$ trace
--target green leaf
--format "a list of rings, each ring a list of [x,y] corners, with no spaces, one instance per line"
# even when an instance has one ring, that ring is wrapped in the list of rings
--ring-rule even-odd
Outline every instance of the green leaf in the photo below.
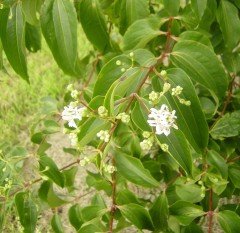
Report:
[[[182,228],[183,230],[182,229],[181,233],[194,233],[192,232],[197,233],[204,233],[204,232],[201,227],[201,226],[198,225],[194,222],[191,223],[191,224],[187,226]]]
[[[207,0],[200,0],[202,1],[195,0],[191,0],[191,4],[192,8],[196,15],[197,15],[198,19],[201,19],[203,15],[207,5]]]
[[[186,138],[194,149],[198,152],[200,152],[204,150],[208,143],[208,126],[204,115],[202,111],[201,106],[194,87],[190,79],[186,73],[182,69],[175,68],[167,70],[167,75],[172,88],[180,85],[183,89],[182,93],[180,97],[191,101],[191,106],[187,106],[183,104],[181,104],[177,98],[172,96],[168,91],[165,95],[172,109],[176,110],[177,121],[176,121],[179,128],[183,133]]]
[[[0,41],[0,71],[4,69],[3,62],[3,49],[1,39]]]
[[[45,130],[42,132],[46,134],[50,134],[54,133],[59,132],[60,128],[60,125],[54,120],[46,120],[42,123],[44,123]]]
[[[134,107],[131,113],[131,118],[134,123],[137,127],[143,131],[151,131],[151,128],[147,122],[148,113],[146,112],[147,110],[138,102],[136,102]]]
[[[41,103],[41,110],[42,114],[46,114],[47,115],[53,113],[55,113],[57,110],[57,106],[58,102],[54,97],[50,96],[45,96],[40,99]]]
[[[240,188],[240,171],[238,166],[230,166],[229,169],[229,175],[230,179],[236,188]]]
[[[224,232],[229,233],[238,233],[240,228],[240,219],[239,215],[238,215],[234,212],[233,211],[225,210],[226,211],[222,211],[217,214],[217,220],[218,222],[221,226],[224,231]]]
[[[52,230],[56,233],[64,233],[63,224],[62,226],[61,218],[58,214],[54,214],[51,221]]]
[[[215,169],[221,174],[222,178],[227,179],[228,175],[228,166],[226,162],[226,160],[224,160],[222,156],[217,153],[217,152],[213,150],[209,150],[206,157],[207,159],[207,164],[211,166],[208,167]]]
[[[159,186],[159,183],[154,179],[149,171],[143,167],[142,163],[139,159],[132,156],[126,155],[122,153],[118,152],[116,152],[115,156],[116,162],[116,166],[119,173],[128,180],[135,184],[145,187],[153,188]]]
[[[80,2],[80,20],[84,31],[89,41],[95,46],[102,52],[106,52],[111,48],[110,44],[110,40],[108,32],[107,25],[105,18],[105,17],[102,11],[98,0],[85,0]]]
[[[106,129],[110,127],[110,122],[101,119],[93,118],[89,118],[88,122],[83,125],[80,129],[81,129],[79,134],[78,135],[79,142],[81,146],[83,146],[87,144],[95,138],[97,133],[101,130],[102,130]]]
[[[157,230],[165,231],[167,229],[168,225],[168,217],[169,213],[168,206],[168,201],[165,192],[163,192],[157,197],[149,211],[150,214],[155,228]]]
[[[25,19],[24,15],[22,11],[22,2],[18,2],[12,6],[8,15],[1,13],[1,22],[3,19],[3,24],[0,26],[2,27],[1,34],[2,45],[6,55],[12,67],[18,75],[19,75],[28,82],[29,82],[29,78],[28,76],[26,59],[25,42]]]
[[[28,23],[26,23],[25,34],[26,48],[31,52],[36,52],[41,49],[41,31],[39,26],[34,26]]]
[[[157,140],[160,144],[164,144],[163,143],[168,145],[168,152],[180,166],[184,169],[187,174],[191,176],[192,174],[192,156],[186,139],[184,135],[180,130],[172,129],[170,134],[168,136],[162,135],[156,135]]]
[[[42,32],[53,55],[60,68],[67,74],[75,76],[79,74],[78,66],[77,47],[77,19],[76,12],[73,5],[70,1],[66,0],[48,0],[50,1],[45,1],[43,5],[40,19],[41,23]]]
[[[164,8],[168,13],[170,16],[174,16],[178,15],[178,13],[180,6],[180,0],[163,0]]]
[[[129,204],[121,206],[118,206],[123,216],[131,223],[141,230],[144,229],[153,230],[153,223],[150,215],[146,209],[142,206],[132,203]]]
[[[180,41],[175,45],[172,53],[171,54],[171,60],[175,66],[183,69],[187,73],[190,78],[208,89],[209,89],[217,104],[225,95],[228,85],[228,81],[224,70],[222,65],[217,57],[211,49],[201,43],[193,41]]]
[[[46,202],[49,206],[49,207],[54,208],[58,207],[64,204],[68,203],[68,202],[58,197],[53,189],[53,183],[50,181],[44,181],[41,185],[38,192],[39,197],[42,201]]]
[[[53,160],[50,157],[46,156],[41,156],[39,160],[40,172],[44,175],[48,177],[50,179],[55,183],[61,187],[64,187],[64,183],[65,183],[63,174],[60,172],[57,166]]]
[[[139,19],[142,19],[148,17],[150,14],[149,8],[149,4],[147,0],[124,0],[122,1],[121,2],[120,15],[119,30],[121,34],[124,34],[127,28],[134,22]]]
[[[184,201],[177,201],[177,202],[170,206],[170,214],[174,216],[179,222],[180,224],[184,225],[188,225],[196,218],[201,216],[205,214],[205,213],[200,206]]]
[[[117,205],[123,205],[131,203],[140,204],[140,202],[134,193],[127,189],[123,189],[125,190],[119,190],[117,193],[116,201]]]
[[[93,233],[100,232],[104,232],[104,231],[103,227],[99,226],[99,223],[98,225],[90,223],[90,224],[82,226],[78,231],[77,233]]]
[[[182,33],[181,33],[179,37],[180,40],[185,41],[183,40],[188,41],[186,40],[195,41],[201,43],[202,43],[202,44],[207,46],[213,50],[211,42],[207,36],[199,32],[195,31],[186,31]]]
[[[93,92],[93,97],[100,95],[104,96],[107,92],[112,84],[113,83],[122,76],[122,72],[121,69],[124,68],[128,69],[131,65],[132,63],[131,58],[125,55],[121,55],[115,57],[105,64],[101,70],[98,76],[98,78],[95,84]],[[120,61],[123,65],[118,66],[115,62]]]
[[[38,212],[37,214],[37,208],[30,195],[30,193],[24,192],[20,192],[16,194],[15,199],[15,203],[20,221],[22,226],[24,227],[24,233],[34,233],[36,228]]]
[[[196,184],[188,183],[184,184],[182,184],[176,185],[175,189],[176,193],[181,200],[186,201],[193,203],[195,203],[200,202],[203,198],[202,196],[201,198],[202,191],[200,186]]]
[[[160,29],[159,31],[160,26],[164,23],[165,20],[155,15],[153,17],[153,15],[145,19],[141,19],[134,22],[127,30],[123,38],[124,42],[124,50],[132,50],[138,48],[144,48],[147,44],[149,42],[153,39],[161,34]]]
[[[72,191],[74,188],[75,177],[78,170],[78,168],[79,167],[75,166],[67,170],[65,170],[62,172],[65,178],[64,177],[65,184],[64,186],[68,188],[69,191]]]
[[[231,51],[236,46],[240,39],[240,20],[238,14],[238,9],[230,2],[225,0],[221,0],[219,5],[216,16],[221,30],[223,34],[223,36],[225,43],[227,49]]]
[[[38,24],[38,20],[36,14],[38,9],[39,1],[40,0],[22,0],[22,5],[23,11],[25,15],[26,20],[29,24],[33,25],[37,25]]]
[[[71,206],[68,212],[68,217],[71,224],[76,230],[79,230],[81,226],[83,223],[82,219],[81,218],[81,209],[79,204],[74,204],[76,205]]]
[[[215,139],[221,139],[221,140],[225,138],[232,137],[236,136],[240,134],[240,123],[239,125],[240,119],[240,111],[236,111],[234,112],[225,114],[214,126],[211,130],[210,132],[211,136]]]

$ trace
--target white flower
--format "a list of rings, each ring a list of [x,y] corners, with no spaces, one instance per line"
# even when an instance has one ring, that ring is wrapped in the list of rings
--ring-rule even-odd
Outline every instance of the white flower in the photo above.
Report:
[[[76,119],[80,121],[81,119],[82,121],[82,118],[86,109],[85,107],[80,108],[74,107],[71,105],[67,106],[65,106],[63,111],[62,114],[62,119],[68,121],[68,126],[70,127],[77,128],[77,126],[74,120]]]
[[[156,134],[165,134],[167,137],[170,133],[170,128],[173,127],[173,128],[178,129],[177,125],[175,124],[175,120],[177,117],[175,116],[175,112],[177,111],[173,110],[174,111],[170,112],[168,107],[164,104],[163,103],[160,110],[154,109],[156,108],[150,108],[151,112],[148,116],[149,118],[153,118],[153,120],[149,120],[147,121],[151,127],[156,127]]]
[[[105,165],[104,167],[104,171],[110,174],[114,173],[117,169],[115,169],[117,168],[111,165]]]
[[[79,94],[80,93],[76,90],[72,90],[71,93],[71,97],[75,99],[77,99]]]

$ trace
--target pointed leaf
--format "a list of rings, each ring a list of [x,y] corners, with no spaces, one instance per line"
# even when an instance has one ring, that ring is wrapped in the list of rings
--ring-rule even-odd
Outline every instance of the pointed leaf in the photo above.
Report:
[[[238,166],[230,166],[229,169],[229,175],[230,179],[236,188],[240,188],[240,171]]]
[[[210,132],[211,136],[215,139],[222,139],[236,136],[240,134],[240,123],[239,125],[240,119],[240,111],[233,111],[235,112],[225,114],[214,126],[211,130]]]
[[[20,221],[22,226],[24,227],[24,232],[27,233],[34,233],[35,231],[36,226],[37,222],[37,216],[38,216],[37,212],[37,208],[32,199],[30,195],[30,193],[20,192],[16,194],[15,199],[15,203]]]
[[[119,29],[121,34],[124,34],[127,28],[134,22],[139,19],[147,18],[146,17],[150,14],[148,1],[146,0],[123,0],[122,2],[121,0],[120,19],[119,25],[120,23]]]
[[[158,187],[159,183],[154,179],[149,171],[143,167],[142,162],[138,159],[132,156],[130,156],[119,152],[115,154],[116,163],[117,171],[124,177],[131,182],[144,187],[150,187],[148,188]]]
[[[141,230],[144,229],[153,230],[153,223],[150,215],[147,210],[143,207],[139,205],[133,203],[129,203],[131,204],[120,206],[118,206],[123,216],[131,223]]]
[[[183,225],[188,225],[196,218],[205,214],[205,213],[200,206],[184,201],[177,201],[177,202],[170,206],[170,214],[175,216],[174,217]]]
[[[180,6],[180,0],[163,0],[164,8],[168,13],[171,16],[176,16],[178,13]]]
[[[202,1],[195,0],[191,0],[191,5],[193,10],[199,19],[201,19],[202,15],[203,16],[205,9],[207,5],[207,0],[200,0]]]
[[[226,211],[222,211],[217,214],[217,219],[218,221],[225,233],[238,233],[240,228],[240,219],[239,215],[238,215],[234,212],[233,211],[225,210]]]
[[[80,228],[83,223],[83,222],[81,218],[81,209],[79,204],[76,204],[72,206],[71,207],[68,212],[68,217],[71,224],[76,230],[80,229]]]
[[[39,1],[40,0],[22,0],[22,5],[23,11],[25,15],[26,19],[27,22],[32,25],[36,25],[38,24],[38,20],[36,14],[38,9]]]
[[[58,214],[54,214],[51,221],[52,230],[56,233],[64,233],[63,224],[62,226],[61,218]]]
[[[178,129],[179,130],[173,129],[171,129],[171,133],[167,136],[163,135],[156,135],[157,140],[160,144],[164,144],[163,143],[168,145],[168,152],[175,160],[185,171],[187,174],[191,176],[192,172],[192,156],[186,139],[183,133]]]
[[[228,85],[228,81],[224,70],[222,65],[217,57],[210,48],[200,43],[193,41],[179,41],[174,47],[173,51],[171,55],[171,59],[175,66],[183,69],[188,75],[192,79],[203,86],[209,89],[214,98],[217,104],[219,99],[221,100],[225,95]]]
[[[22,11],[22,3],[19,1],[11,7],[9,15],[2,15],[0,20],[3,20],[3,24],[1,25],[2,28],[1,33],[1,37],[3,48],[8,59],[12,67],[15,71],[18,74],[29,83],[29,79],[27,71],[26,55],[25,46],[25,19],[24,15]]]
[[[40,27],[38,26],[34,26],[28,23],[26,23],[25,34],[26,48],[31,52],[36,52],[41,49],[41,34]]]
[[[134,22],[127,30],[123,38],[124,42],[124,50],[129,50],[139,48],[144,48],[147,44],[149,42],[153,39],[161,34],[160,29],[159,31],[160,26],[166,21],[162,19],[155,15],[149,17],[145,19],[141,19]]]
[[[157,197],[149,211],[150,214],[154,225],[155,229],[164,231],[165,230],[167,229],[168,225],[168,217],[169,213],[168,206],[168,201],[165,192],[163,192]]]
[[[64,177],[62,173],[59,170],[57,166],[53,160],[50,157],[46,156],[41,156],[39,161],[40,169],[41,173],[48,177],[50,179],[55,183],[61,187],[64,187]]]
[[[77,53],[77,19],[76,12],[73,5],[70,1],[66,0],[50,0],[44,2],[42,9],[41,16],[41,26],[43,34],[54,57],[60,68],[66,73],[74,76],[78,74],[79,72],[77,65],[78,60]]]
[[[238,9],[230,2],[225,0],[221,0],[219,6],[217,10],[217,19],[219,23],[227,49],[231,51],[236,46],[240,39],[240,20],[238,14]]]
[[[39,190],[38,193],[40,199],[45,202],[50,206],[48,207],[54,208],[58,207],[64,204],[68,203],[68,202],[58,197],[53,189],[53,183],[49,181],[44,181],[41,185]]]
[[[106,94],[113,82],[120,78],[122,76],[122,72],[121,70],[122,68],[126,68],[128,69],[131,65],[132,61],[131,61],[130,57],[129,57],[125,55],[122,55],[115,57],[105,64],[101,70],[98,76],[98,78],[95,84],[93,92],[93,96],[103,95],[104,96]],[[119,60],[122,64],[126,64],[123,66],[124,65],[120,65],[120,66],[115,63]]]
[[[176,68],[171,69],[167,70],[167,75],[172,88],[180,85],[183,89],[182,93],[180,97],[191,101],[191,105],[187,106],[183,104],[181,104],[177,98],[172,96],[168,91],[165,95],[172,109],[176,110],[177,121],[176,121],[179,128],[184,134],[184,135],[194,149],[198,152],[200,152],[204,150],[208,143],[208,126],[195,90],[195,88],[187,74],[183,70]]]
[[[102,11],[98,0],[85,0],[80,2],[80,20],[85,33],[89,41],[95,46],[102,52],[107,51],[110,47],[110,41],[106,22],[105,17]]]

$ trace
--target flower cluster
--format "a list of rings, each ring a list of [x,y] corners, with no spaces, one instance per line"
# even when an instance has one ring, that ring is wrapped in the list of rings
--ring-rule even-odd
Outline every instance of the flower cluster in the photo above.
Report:
[[[77,128],[77,126],[75,120],[77,120],[81,121],[83,116],[85,116],[86,110],[86,108],[85,107],[79,108],[74,105],[75,102],[72,102],[68,105],[70,106],[65,106],[63,111],[62,114],[62,119],[68,121],[68,126],[70,127]]]
[[[130,120],[130,116],[124,112],[123,112],[119,114],[118,114],[116,118],[117,119],[121,120],[122,122],[127,124],[127,122],[128,124]]]
[[[90,159],[88,157],[84,157],[81,161],[80,159],[80,166],[84,167],[85,166],[89,164],[90,163]]]
[[[104,171],[110,174],[114,173],[116,171],[116,167],[111,165],[108,165],[104,164]]]
[[[106,117],[108,115],[108,111],[104,106],[100,106],[98,109],[98,112],[99,116],[104,117]]]
[[[98,137],[102,140],[106,142],[109,142],[110,136],[109,132],[107,131],[109,130],[101,130],[101,131],[97,133],[97,137]]]
[[[160,109],[161,110],[154,109],[156,108],[150,108],[151,112],[148,116],[150,119],[147,121],[151,127],[155,127],[156,129],[156,134],[165,134],[167,137],[170,133],[170,128],[172,127],[176,129],[178,129],[177,125],[175,123],[175,119],[177,118],[175,115],[175,110],[174,110],[171,112],[168,107],[164,104],[163,104]]]

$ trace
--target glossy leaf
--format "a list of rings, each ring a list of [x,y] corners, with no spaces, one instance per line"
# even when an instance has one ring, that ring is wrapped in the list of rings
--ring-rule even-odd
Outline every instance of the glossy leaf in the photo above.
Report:
[[[232,182],[236,188],[240,188],[240,172],[239,167],[235,166],[230,166],[229,169],[229,176]]]
[[[95,84],[93,92],[93,97],[100,95],[105,95],[109,89],[113,82],[120,78],[122,76],[122,72],[121,70],[122,68],[126,68],[128,69],[131,65],[132,61],[131,61],[130,57],[129,57],[125,55],[122,55],[115,57],[112,59],[107,63],[104,66],[101,70],[98,76],[98,78]],[[125,64],[124,66],[122,65],[118,66],[115,62],[119,61],[123,64]]]
[[[130,203],[131,204],[120,206],[118,206],[123,216],[131,223],[141,230],[144,229],[153,230],[153,223],[151,217],[148,212],[145,208],[141,206],[136,204]]]
[[[135,105],[132,112],[131,111],[131,116],[132,120],[137,127],[143,131],[147,131],[151,132],[151,128],[147,122],[147,120],[146,120],[148,116],[147,109],[146,109],[137,101],[135,104]]]
[[[150,13],[149,9],[149,5],[147,0],[123,0],[122,2],[121,0],[120,19],[119,25],[120,23],[119,29],[121,34],[124,34],[127,28],[134,22],[139,19],[142,19],[148,17]]]
[[[22,0],[22,5],[23,11],[25,15],[26,19],[27,22],[32,25],[36,25],[38,24],[38,20],[36,15],[38,8],[39,0]]]
[[[174,216],[179,222],[179,223],[183,225],[187,225],[191,223],[194,219],[205,214],[205,213],[200,206],[184,201],[177,201],[177,202],[170,206],[170,214]]]
[[[169,217],[168,201],[165,192],[163,192],[157,197],[149,211],[150,214],[155,228],[157,230],[161,230],[163,231],[167,229],[168,225],[168,215]]]
[[[26,24],[24,15],[22,11],[22,2],[18,2],[12,6],[9,12],[9,15],[2,13],[1,18],[2,22],[1,23],[2,30],[1,31],[1,38],[4,51],[12,67],[18,75],[19,75],[28,82],[29,82],[29,77],[28,77],[26,57],[25,44],[25,24]]]
[[[51,220],[51,222],[52,230],[56,233],[64,233],[63,224],[62,226],[61,218],[58,214],[54,214]]]
[[[110,44],[110,40],[108,32],[107,25],[104,14],[103,13],[100,7],[99,1],[97,0],[85,0],[80,2],[80,20],[85,33],[89,41],[100,50],[100,51],[104,53],[105,52],[111,48]]]
[[[149,42],[153,39],[161,34],[159,29],[160,27],[164,22],[165,21],[157,16],[151,16],[145,19],[141,19],[134,22],[127,30],[123,38],[124,42],[124,50],[130,50],[138,48],[144,48],[147,44]]]
[[[34,26],[28,23],[26,23],[25,34],[26,48],[31,52],[36,52],[41,49],[41,31],[39,26]]]
[[[61,187],[64,187],[64,177],[62,173],[59,170],[57,166],[53,160],[50,157],[46,156],[41,156],[39,160],[40,169],[41,173],[48,177],[50,179],[55,183]]]
[[[171,54],[171,59],[174,65],[184,70],[192,80],[200,84],[205,87],[210,91],[214,98],[217,104],[224,96],[228,86],[228,81],[224,70],[222,65],[217,57],[213,52],[213,51],[206,46],[200,43],[193,41],[180,41],[175,45],[172,53]]]
[[[38,214],[37,212],[37,208],[30,195],[30,193],[20,192],[16,194],[15,199],[15,203],[20,221],[21,225],[24,227],[24,232],[27,233],[34,233],[36,227]]]
[[[210,167],[210,168],[217,169],[217,173],[218,172],[221,174],[222,178],[227,179],[228,175],[228,166],[226,162],[226,160],[224,160],[224,158],[215,151],[213,150],[209,150],[207,154],[207,162]]]
[[[144,168],[140,160],[139,159],[132,156],[126,155],[122,153],[119,152],[115,154],[116,164],[117,169],[122,176],[133,183],[144,187],[150,187],[148,188],[158,187],[159,183],[153,178],[148,170]]]
[[[48,0],[50,1],[45,1],[43,5],[40,19],[41,23],[42,32],[55,59],[61,69],[66,73],[74,76],[79,73],[78,67],[77,46],[77,19],[76,12],[71,2],[67,0]]]
[[[74,204],[76,205],[71,206],[68,212],[68,217],[71,224],[76,230],[80,229],[80,228],[83,223],[83,222],[81,218],[81,209],[79,204]]]
[[[170,16],[174,16],[178,15],[178,13],[180,6],[180,0],[163,0],[164,8],[168,13]]]
[[[211,130],[210,132],[211,136],[215,139],[222,139],[236,136],[240,134],[240,123],[239,125],[240,119],[240,111],[236,111],[234,112],[225,114],[214,126]]]
[[[223,34],[223,38],[224,38],[227,49],[231,51],[236,46],[240,39],[240,20],[238,14],[238,9],[230,2],[225,0],[221,0],[219,6],[217,10],[217,19],[219,23],[220,28]]]
[[[196,0],[192,0],[191,3],[192,8],[195,13],[200,20],[203,15],[205,10],[205,9],[207,5],[207,0],[202,0],[200,1]]]
[[[172,109],[176,110],[177,121],[176,121],[179,128],[184,134],[184,135],[194,149],[198,152],[200,152],[204,150],[208,143],[208,126],[206,120],[202,111],[201,106],[194,87],[190,79],[186,73],[182,70],[177,68],[176,70],[175,68],[167,70],[167,75],[169,79],[169,82],[173,88],[180,85],[183,89],[182,95],[180,97],[191,101],[191,105],[186,107],[183,103],[182,105],[177,98],[172,96],[169,92],[165,95]]]
[[[238,215],[234,212],[233,211],[225,210],[226,211],[222,211],[217,214],[217,220],[220,225],[224,231],[224,232],[229,233],[238,233],[240,228],[240,219],[239,215]]]
[[[72,191],[74,188],[75,177],[78,170],[78,167],[76,166],[72,167],[70,169],[66,170],[63,171],[63,174],[65,178],[64,177],[65,183],[65,185],[64,186],[68,188],[68,191]]]
[[[99,130],[104,130],[110,127],[110,123],[107,121],[101,119],[91,118],[89,121],[82,126],[79,134],[78,135],[79,142],[81,146],[83,146],[89,143],[92,139],[96,137],[97,133],[101,131]]]
[[[104,228],[96,224],[90,223],[90,224],[82,226],[77,232],[78,233],[93,233],[100,232],[104,232]]]
[[[54,208],[58,207],[64,204],[68,203],[68,202],[58,197],[54,190],[53,191],[53,186],[52,182],[48,181],[44,181],[41,185],[39,191],[38,190],[38,195],[41,200],[45,202],[50,206],[48,207]]]
[[[168,145],[168,152],[180,166],[184,169],[187,174],[191,176],[192,174],[192,156],[186,139],[184,135],[180,130],[172,129],[171,128],[171,132],[169,136],[161,135],[156,135],[156,137],[158,141],[158,143],[163,144],[163,143]]]

